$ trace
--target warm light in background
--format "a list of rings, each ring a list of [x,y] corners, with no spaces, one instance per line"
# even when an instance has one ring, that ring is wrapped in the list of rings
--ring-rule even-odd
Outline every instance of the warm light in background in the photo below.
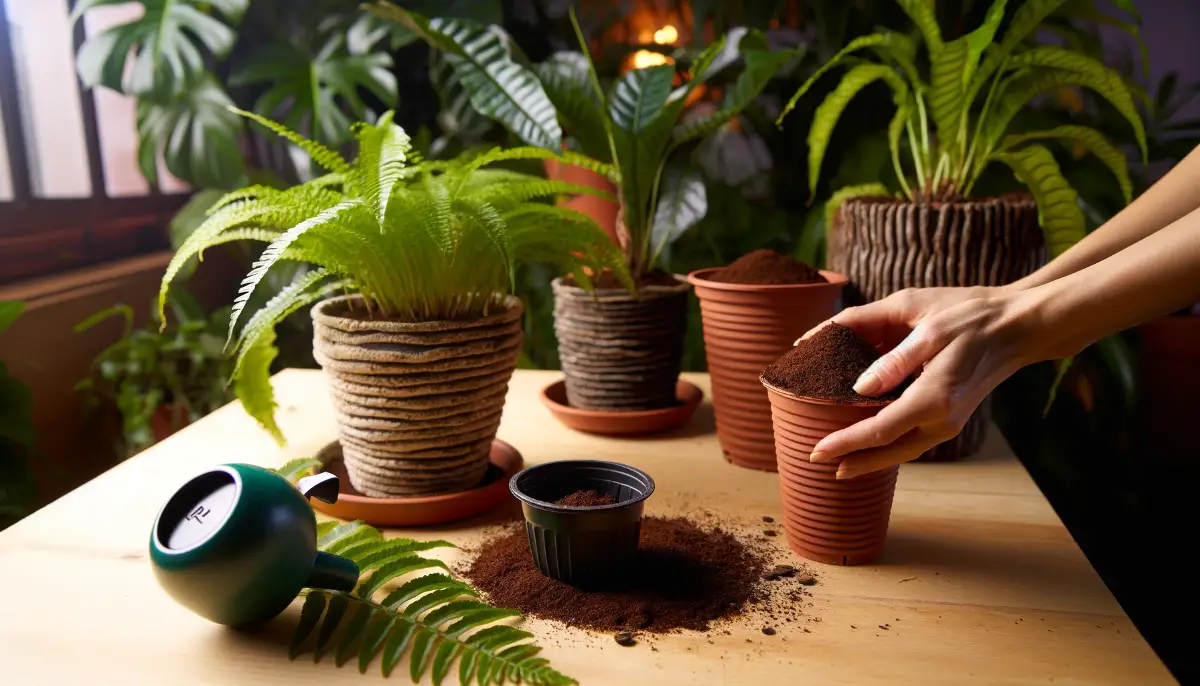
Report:
[[[679,37],[677,29],[672,25],[667,25],[653,33],[653,39],[654,43],[662,45],[671,44],[675,43]]]
[[[647,50],[637,50],[632,57],[632,65],[634,69],[640,69],[674,62],[670,58],[660,53]]]

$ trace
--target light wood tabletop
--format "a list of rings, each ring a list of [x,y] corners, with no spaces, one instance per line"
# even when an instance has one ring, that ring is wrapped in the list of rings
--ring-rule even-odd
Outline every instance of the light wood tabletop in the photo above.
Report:
[[[586,684],[952,684],[981,683],[1158,684],[1175,682],[1106,588],[1038,489],[993,427],[981,456],[956,464],[910,464],[902,467],[887,548],[874,565],[852,568],[810,565],[818,579],[802,623],[781,626],[776,636],[764,636],[753,620],[734,621],[711,635],[683,632],[625,649],[610,637],[536,620],[525,621],[556,668]],[[289,370],[274,377],[288,448],[279,449],[235,403],[99,477],[0,534],[0,684],[63,686],[70,684],[359,684],[382,680],[376,665],[363,677],[353,667],[286,659],[286,644],[298,615],[298,603],[260,630],[238,632],[214,625],[177,605],[156,585],[147,556],[148,535],[158,509],[177,486],[208,466],[233,461],[277,467],[290,458],[311,454],[336,436],[333,415],[321,372]],[[518,371],[512,382],[499,436],[522,451],[527,464],[563,458],[605,458],[629,463],[649,472],[658,484],[646,512],[671,515],[705,508],[750,531],[767,515],[781,516],[776,475],[740,469],[724,462],[714,433],[711,404],[705,403],[688,426],[662,436],[639,439],[609,439],[579,434],[560,426],[539,402],[538,391],[558,373]],[[477,542],[490,518],[401,533],[416,538],[445,538],[462,545]],[[685,375],[709,394],[707,375]],[[778,537],[778,559],[797,563]],[[405,673],[391,679],[407,684]]]

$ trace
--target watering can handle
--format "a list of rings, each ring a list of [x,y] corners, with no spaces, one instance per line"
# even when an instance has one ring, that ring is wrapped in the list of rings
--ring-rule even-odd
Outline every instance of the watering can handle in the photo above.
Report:
[[[346,558],[319,550],[314,560],[312,569],[304,587],[346,591],[354,590],[359,578],[359,568],[354,562]],[[333,504],[337,502],[340,485],[338,477],[332,473],[322,472],[301,479],[295,484],[305,497],[310,499],[314,497],[326,503]]]

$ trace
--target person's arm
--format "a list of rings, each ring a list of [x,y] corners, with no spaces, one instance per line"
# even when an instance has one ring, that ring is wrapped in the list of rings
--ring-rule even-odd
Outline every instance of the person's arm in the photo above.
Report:
[[[1130,205],[1061,255],[1032,274],[1011,284],[999,288],[1000,292],[1014,292],[1043,285],[1088,267],[1117,253],[1199,208],[1200,202],[1200,146],[1194,150]]]
[[[957,434],[983,398],[1012,373],[1030,363],[1070,356],[1104,336],[1165,314],[1200,299],[1200,210],[1196,210],[1122,251],[1045,284],[1013,292],[968,300],[931,314],[917,313],[915,320],[878,312],[868,321],[851,317],[848,325],[878,338],[896,337],[901,330],[910,333],[863,374],[854,388],[866,396],[891,390],[917,370],[922,371],[898,399],[875,416],[821,439],[809,459],[815,462],[839,462],[838,478],[848,478],[913,459],[936,444]]]

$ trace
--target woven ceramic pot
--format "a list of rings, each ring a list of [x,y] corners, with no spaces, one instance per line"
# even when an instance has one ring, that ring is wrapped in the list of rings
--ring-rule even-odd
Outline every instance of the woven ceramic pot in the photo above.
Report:
[[[808,330],[836,313],[846,276],[831,272],[821,272],[828,283],[781,285],[736,284],[708,280],[717,269],[703,269],[687,275],[700,302],[708,370],[711,377],[717,434],[725,457],[738,466],[773,471],[777,469],[769,400],[759,378],[761,371],[791,348],[796,339]]]
[[[313,307],[314,355],[326,374],[333,400],[347,475],[357,492],[374,497],[425,496],[474,488],[482,479],[489,464],[489,453],[499,425],[508,386],[523,339],[521,323],[522,305],[518,299],[507,296],[495,312],[473,320],[410,323],[366,318],[361,296],[343,296],[326,300]]]
[[[1008,284],[1033,272],[1045,262],[1044,235],[1039,226],[1036,203],[1030,194],[1023,193],[957,202],[916,204],[888,198],[859,198],[845,201],[840,207],[828,235],[827,261],[830,268],[848,276],[847,305],[877,300],[904,288],[955,286],[998,286]],[[989,397],[969,419],[958,436],[925,453],[920,459],[928,461],[951,461],[975,454],[982,445],[991,413]]]

